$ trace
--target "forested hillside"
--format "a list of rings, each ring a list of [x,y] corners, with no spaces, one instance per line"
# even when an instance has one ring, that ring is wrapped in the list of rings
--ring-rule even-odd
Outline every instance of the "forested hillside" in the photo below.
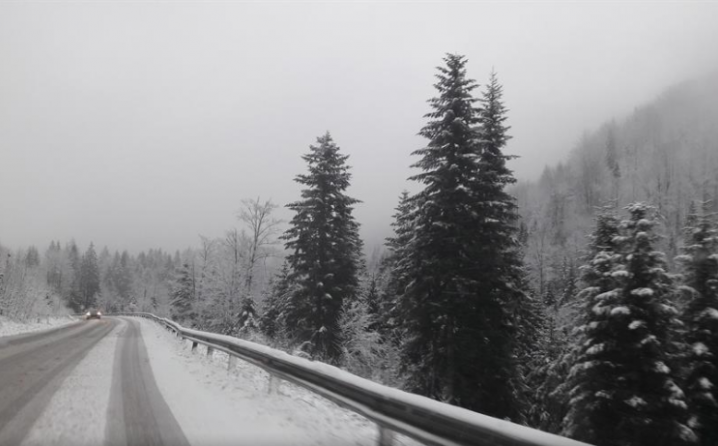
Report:
[[[595,131],[584,134],[565,162],[546,168],[538,182],[523,182],[511,189],[519,204],[524,258],[536,299],[541,302],[545,314],[544,346],[531,378],[536,392],[529,423],[539,428],[597,444],[713,444],[717,409],[711,384],[716,378],[715,352],[718,314],[716,297],[718,288],[715,220],[718,200],[718,76],[710,76],[672,87],[650,104],[638,108],[625,120],[612,120]],[[631,443],[631,434],[640,440]]]
[[[692,201],[712,199],[712,210],[718,210],[718,103],[718,74],[674,86],[648,105],[638,107],[626,119],[609,121],[593,132],[585,133],[565,162],[547,167],[538,181],[520,183],[511,190],[517,199],[527,239],[526,262],[531,271],[532,281],[537,292],[552,302],[566,292],[567,282],[576,276],[575,269],[586,245],[586,235],[592,231],[593,219],[598,207],[611,206],[619,210],[630,203],[641,201],[655,206],[659,216],[660,247],[666,252],[671,267],[680,247],[683,230]]]

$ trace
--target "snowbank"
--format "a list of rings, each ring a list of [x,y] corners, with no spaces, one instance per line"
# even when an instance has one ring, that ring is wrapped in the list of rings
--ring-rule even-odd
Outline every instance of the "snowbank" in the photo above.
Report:
[[[501,438],[508,444],[524,444],[554,446],[578,446],[587,444],[477,413],[466,409],[439,402],[422,396],[409,393],[373,382],[332,366],[291,355],[262,345],[228,336],[198,331],[181,327],[184,336],[208,340],[220,345],[232,345],[245,351],[246,355],[262,363],[268,361],[286,366],[296,366],[293,372],[304,370],[301,374],[306,377],[308,371],[312,376],[311,381],[333,382],[347,389],[352,388],[355,395],[359,392],[374,398],[411,407],[411,412],[425,411],[436,417],[476,426],[476,436],[488,439],[495,437]],[[351,403],[354,407],[370,416],[385,420],[384,414],[376,413],[367,407]],[[315,387],[321,393],[325,390],[323,385],[316,386],[308,381],[308,386]],[[165,319],[172,326],[178,325]],[[412,431],[410,426],[403,426]],[[343,400],[343,396],[335,395]],[[429,435],[427,441],[432,442]]]
[[[280,445],[373,446],[377,444],[377,428],[372,422],[302,388],[283,382],[276,394],[268,394],[268,378],[264,371],[239,359],[231,371],[227,370],[228,354],[216,351],[208,358],[205,348],[200,346],[193,354],[190,349],[191,343],[177,338],[153,322],[139,318],[151,364],[158,386],[189,441],[194,445],[209,444],[227,444]],[[396,445],[417,445],[411,439],[398,437]]]
[[[0,337],[5,336],[9,336],[31,332],[46,330],[74,323],[78,321],[78,317],[72,316],[50,317],[49,318],[43,317],[24,322],[19,322],[0,316]]]

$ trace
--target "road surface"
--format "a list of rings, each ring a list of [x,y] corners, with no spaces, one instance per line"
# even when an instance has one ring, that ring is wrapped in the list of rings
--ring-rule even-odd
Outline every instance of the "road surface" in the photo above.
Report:
[[[240,360],[228,367],[227,354],[215,351],[210,356],[203,347],[191,351],[189,342],[183,341],[154,323],[140,318],[108,317],[101,320],[82,321],[44,332],[0,338],[0,446],[205,446],[212,445],[293,446],[374,446],[376,442],[376,426],[361,416],[345,410],[304,389],[284,383],[277,392],[268,393],[266,372]]]
[[[44,332],[0,338],[0,445],[73,444],[73,436],[53,435],[54,430],[46,429],[39,435],[33,432],[37,424],[52,423],[47,419],[58,416],[47,412],[52,400],[85,357],[100,343],[111,335],[116,337],[113,362],[103,370],[107,377],[87,377],[88,387],[95,378],[105,378],[111,383],[104,431],[86,443],[98,444],[98,437],[102,437],[102,444],[114,446],[145,445],[150,446],[189,446],[188,442],[158,388],[150,366],[147,352],[140,331],[138,322],[130,319],[104,318],[100,320],[84,321]],[[75,439],[82,438],[82,430],[95,428],[97,424],[88,418],[86,427],[80,419]],[[83,383],[72,383],[77,394],[81,392]],[[65,411],[76,410],[71,407],[60,407]],[[110,358],[112,352],[105,352]]]

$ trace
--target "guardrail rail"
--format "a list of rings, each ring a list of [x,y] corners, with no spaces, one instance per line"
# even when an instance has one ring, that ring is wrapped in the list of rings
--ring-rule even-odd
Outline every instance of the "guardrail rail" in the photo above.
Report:
[[[149,313],[115,313],[120,316],[137,316],[153,320],[183,339],[191,341],[193,351],[199,343],[206,346],[208,356],[214,349],[229,354],[228,369],[239,358],[263,369],[270,375],[268,386],[271,393],[278,388],[281,379],[305,388],[376,423],[378,427],[378,445],[383,446],[392,446],[395,432],[405,435],[427,445],[440,446],[591,446],[574,440],[526,427],[379,384],[326,364],[294,356],[259,344],[228,336],[188,329],[168,319],[159,317]]]

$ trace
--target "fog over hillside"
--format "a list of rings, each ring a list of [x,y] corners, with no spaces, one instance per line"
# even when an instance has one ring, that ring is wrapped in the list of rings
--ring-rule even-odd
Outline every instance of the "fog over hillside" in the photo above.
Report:
[[[406,179],[414,173],[412,152],[426,143],[417,134],[429,109],[425,101],[433,95],[434,69],[447,52],[467,55],[469,76],[484,85],[494,68],[504,86],[511,130],[507,152],[520,156],[508,164],[519,179],[537,179],[545,166],[564,160],[583,132],[613,117],[621,118],[674,84],[718,68],[715,4],[693,2],[659,3],[369,3],[117,2],[90,4],[85,2],[1,3],[0,10],[0,150],[2,154],[0,242],[14,248],[74,238],[82,245],[95,244],[136,253],[153,247],[171,251],[197,245],[199,233],[213,238],[238,225],[235,217],[243,198],[272,198],[283,220],[292,216],[284,206],[299,197],[294,177],[304,171],[301,156],[321,133],[330,131],[352,166],[351,195],[363,201],[355,208],[368,252],[384,242],[399,192],[416,187]]]
[[[577,264],[592,227],[595,213],[599,207],[610,205],[618,209],[637,201],[644,201],[657,208],[665,235],[662,244],[670,259],[676,257],[691,204],[707,199],[712,201],[713,210],[718,210],[718,104],[718,73],[681,83],[669,88],[653,101],[636,107],[634,112],[624,119],[607,121],[595,131],[586,133],[565,161],[546,167],[539,180],[521,183],[512,189],[518,200],[520,213],[529,233],[528,262],[531,266],[541,292],[567,258]]]

